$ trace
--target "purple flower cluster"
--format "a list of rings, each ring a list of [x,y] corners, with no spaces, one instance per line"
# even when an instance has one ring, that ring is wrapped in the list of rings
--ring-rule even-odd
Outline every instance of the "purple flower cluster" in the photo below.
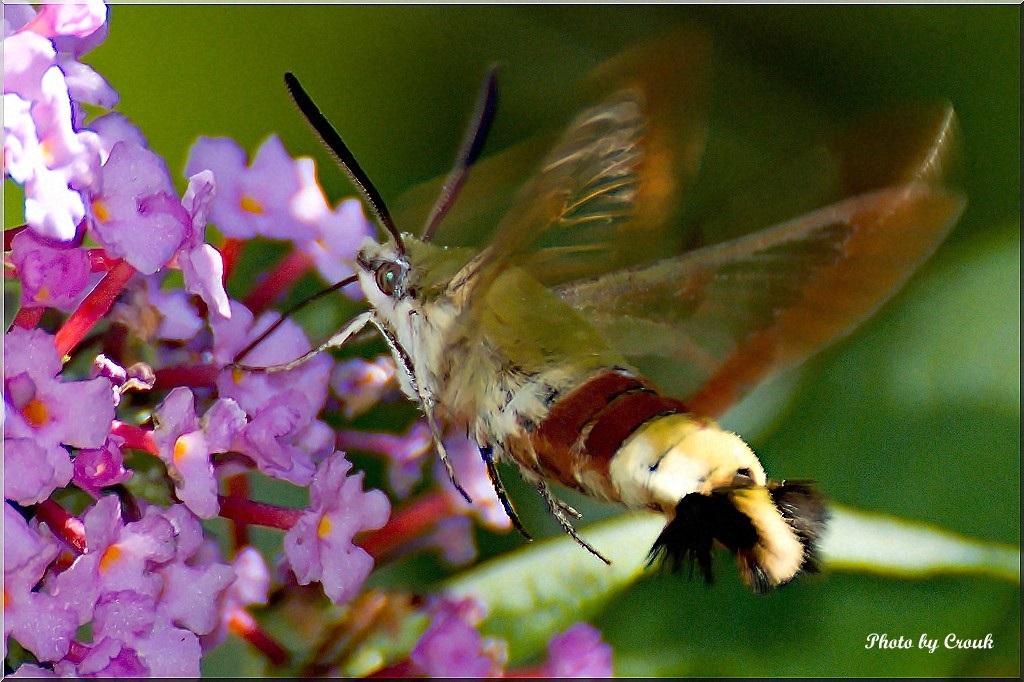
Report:
[[[349,421],[395,394],[395,368],[389,357],[338,363],[324,354],[286,373],[251,373],[234,368],[234,357],[280,318],[267,307],[301,275],[314,270],[331,282],[346,276],[357,245],[373,231],[356,200],[328,204],[310,159],[293,159],[274,135],[266,140],[250,162],[235,141],[200,137],[189,152],[180,196],[167,165],[127,116],[110,110],[119,100],[114,88],[79,58],[107,37],[109,9],[101,3],[4,6],[4,174],[25,190],[25,225],[5,233],[6,268],[20,284],[20,307],[4,340],[4,655],[16,676],[199,676],[202,656],[230,633],[244,638],[278,667],[290,657],[261,627],[255,616],[272,590],[319,582],[331,603],[346,606],[359,596],[375,563],[430,547],[457,564],[475,556],[467,505],[446,480],[393,510],[385,493],[369,489],[341,448],[381,455],[388,464],[391,488],[404,498],[419,481],[433,446],[427,428],[416,423],[404,434],[367,433],[328,426],[327,412]],[[408,659],[418,674],[450,675],[452,655],[482,675],[503,672],[503,645],[479,636],[480,609],[464,604],[432,607],[432,624]],[[551,674],[610,674],[610,654],[589,626],[579,626],[552,642]],[[224,287],[248,240],[281,241],[289,253],[242,302],[231,298]],[[463,438],[448,443],[452,458],[486,525],[508,528],[476,450]],[[286,319],[245,357],[251,367],[287,362],[311,349],[300,325]],[[309,490],[308,509],[285,508],[251,499],[248,483],[257,474]],[[248,542],[247,528],[256,524],[284,531],[276,572]],[[234,538],[218,538],[206,520],[227,518]]]
[[[483,606],[473,598],[453,600],[442,596],[429,604],[430,623],[412,650],[408,661],[391,672],[440,678],[485,677],[593,678],[610,676],[612,671],[611,648],[603,642],[599,631],[585,623],[577,623],[564,632],[556,635],[549,643],[547,660],[531,669],[506,669],[507,647],[505,641],[482,636],[477,628],[486,615]]]
[[[480,604],[472,599],[456,600],[440,599],[432,606],[432,621],[411,652],[410,659],[415,669],[430,677],[491,677],[499,675],[507,658],[507,652],[503,641],[481,637],[476,627],[485,614]]]

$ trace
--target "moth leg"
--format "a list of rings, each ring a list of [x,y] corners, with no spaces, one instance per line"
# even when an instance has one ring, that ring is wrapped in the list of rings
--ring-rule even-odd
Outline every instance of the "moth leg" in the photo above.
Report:
[[[467,503],[472,504],[472,499],[458,481],[456,474],[447,454],[437,422],[435,421],[433,407],[434,401],[432,397],[421,395],[421,399],[428,425],[432,434],[435,447],[445,469],[452,483],[456,489],[466,501]]]
[[[521,522],[506,492],[495,463],[492,445],[486,445],[478,446],[482,458],[487,468],[488,475],[496,494],[515,529],[528,540],[533,539]]]
[[[542,481],[535,481],[534,485],[545,501],[550,512],[560,524],[565,532],[581,546],[606,564],[611,566],[611,562],[592,546],[579,536],[567,515],[566,509],[570,510],[575,513],[576,518],[579,518],[579,513],[555,497],[546,483]]]
[[[458,481],[453,467],[449,459],[442,439],[441,432],[434,415],[435,398],[424,390],[418,379],[412,359],[388,328],[376,319],[370,316],[369,321],[375,325],[390,347],[393,355],[401,366],[418,397],[432,436],[434,446],[453,485],[467,503],[472,504],[472,499]]]
[[[583,514],[568,504],[561,500],[554,498],[554,501],[565,515],[571,516],[575,520],[579,520],[583,518]]]

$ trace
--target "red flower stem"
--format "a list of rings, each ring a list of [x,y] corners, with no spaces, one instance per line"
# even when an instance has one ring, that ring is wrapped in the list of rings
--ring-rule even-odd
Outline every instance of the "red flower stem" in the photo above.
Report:
[[[222,369],[218,364],[204,364],[202,365],[186,365],[163,368],[155,371],[155,389],[164,389],[182,386],[196,388],[202,388],[215,387],[217,379]]]
[[[25,329],[31,329],[36,327],[39,323],[46,309],[43,307],[21,307],[16,314],[11,325]]]
[[[88,250],[88,254],[92,272],[104,272],[108,271],[119,263],[120,259],[110,256],[103,248],[93,248]]]
[[[246,474],[243,473],[231,476],[227,480],[228,497],[235,499],[248,499],[250,492],[249,480]],[[232,520],[232,531],[234,546],[237,550],[249,544],[248,524],[243,520]]]
[[[456,508],[450,497],[439,491],[425,495],[407,504],[391,517],[383,528],[368,533],[355,543],[376,559],[414,539],[445,517],[455,512]],[[239,497],[219,495],[220,516],[233,522],[290,530],[306,511],[305,510],[282,507]]]
[[[146,452],[155,456],[159,456],[159,450],[153,437],[153,432],[138,426],[117,421],[114,421],[112,426],[111,433],[124,439],[124,446],[129,448]]]
[[[257,525],[289,531],[298,521],[306,510],[288,508],[236,497],[219,495],[218,499],[220,503],[220,516],[232,521],[249,525]]]
[[[424,533],[442,519],[454,513],[456,508],[451,498],[442,492],[430,492],[410,502],[394,513],[382,529],[369,532],[356,543],[376,560]]]
[[[226,283],[240,259],[242,254],[245,242],[236,238],[226,238],[220,249],[223,263],[223,282]]]
[[[409,433],[402,435],[389,433],[348,430],[338,430],[336,434],[336,447],[340,449],[355,450],[382,455],[386,455],[393,451],[396,445],[404,440]],[[431,443],[427,441],[424,445],[425,449],[431,447]]]
[[[93,291],[89,293],[79,306],[68,318],[56,334],[55,343],[58,353],[62,357],[70,353],[91,329],[108,311],[127,282],[136,272],[135,268],[121,260],[114,265]]]
[[[257,621],[248,612],[237,608],[233,609],[228,621],[229,630],[242,638],[267,657],[274,666],[285,666],[289,661],[290,655],[285,648],[260,627]]]
[[[68,652],[66,657],[68,661],[76,665],[82,663],[88,655],[92,652],[92,648],[73,639],[70,643]]]
[[[85,527],[82,521],[68,512],[52,499],[48,499],[36,506],[36,516],[41,522],[46,523],[53,533],[79,554],[85,553],[86,547]]]
[[[256,316],[262,312],[280,295],[288,289],[312,267],[313,261],[311,256],[304,252],[292,251],[281,260],[263,281],[259,283],[244,301],[247,308]]]
[[[4,230],[4,251],[7,252],[11,251],[13,238],[26,229],[27,229],[27,225],[21,225],[9,228]]]

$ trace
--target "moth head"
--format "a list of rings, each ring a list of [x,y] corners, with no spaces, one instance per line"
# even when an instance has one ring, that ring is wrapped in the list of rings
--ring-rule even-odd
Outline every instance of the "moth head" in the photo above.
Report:
[[[395,306],[399,301],[424,302],[432,300],[445,291],[451,279],[472,253],[468,250],[442,247],[418,239],[408,234],[403,234],[402,249],[390,242],[381,244],[368,237],[363,243],[356,256],[356,272],[365,296],[372,306],[380,311]]]
[[[371,304],[379,309],[381,303],[398,301],[409,296],[412,291],[410,284],[410,264],[407,254],[403,253],[392,243],[380,244],[368,238],[363,242],[356,256],[357,274],[364,293]]]

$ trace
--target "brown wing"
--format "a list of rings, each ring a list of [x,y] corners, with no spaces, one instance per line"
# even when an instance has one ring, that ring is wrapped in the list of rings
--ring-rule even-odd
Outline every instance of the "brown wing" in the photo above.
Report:
[[[600,333],[656,382],[687,399],[693,411],[712,416],[720,414],[768,374],[794,362],[844,334],[881,305],[934,250],[962,212],[964,199],[941,184],[955,146],[955,118],[949,106],[936,110],[920,110],[857,125],[847,142],[835,146],[843,191],[856,190],[860,194],[770,228],[647,265],[557,287],[557,293],[590,320]]]

